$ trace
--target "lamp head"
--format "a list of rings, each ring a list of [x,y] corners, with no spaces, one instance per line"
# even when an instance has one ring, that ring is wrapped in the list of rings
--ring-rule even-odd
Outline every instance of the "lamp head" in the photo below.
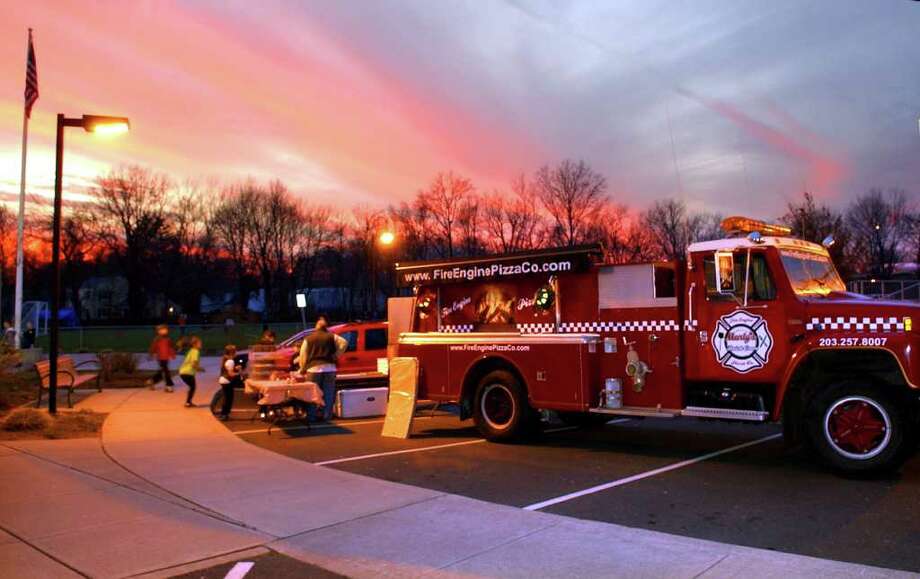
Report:
[[[130,122],[128,118],[124,117],[120,117],[93,115],[83,115],[83,126],[86,131],[98,134],[120,134],[130,131]]]

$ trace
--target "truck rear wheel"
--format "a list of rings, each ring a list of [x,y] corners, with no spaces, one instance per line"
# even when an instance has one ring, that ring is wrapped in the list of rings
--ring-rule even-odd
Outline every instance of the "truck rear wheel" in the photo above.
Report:
[[[483,377],[478,384],[475,393],[473,415],[477,428],[486,439],[494,441],[506,441],[520,438],[532,433],[537,422],[535,413],[529,405],[525,390],[513,374],[504,370],[494,370]]]
[[[853,473],[864,473],[892,470],[899,467],[915,447],[913,428],[898,405],[877,389],[859,384],[847,383],[834,386],[816,395],[810,406],[806,426],[806,431],[811,445],[831,467],[842,472]]]

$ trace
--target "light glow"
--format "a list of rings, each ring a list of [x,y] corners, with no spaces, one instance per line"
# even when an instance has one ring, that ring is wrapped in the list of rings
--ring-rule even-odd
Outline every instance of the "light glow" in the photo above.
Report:
[[[126,133],[129,131],[129,124],[122,121],[121,123],[99,124],[92,126],[88,131],[101,135],[112,135]]]
[[[389,246],[393,244],[395,240],[395,234],[391,231],[383,231],[379,236],[379,240],[380,244],[385,246]]]

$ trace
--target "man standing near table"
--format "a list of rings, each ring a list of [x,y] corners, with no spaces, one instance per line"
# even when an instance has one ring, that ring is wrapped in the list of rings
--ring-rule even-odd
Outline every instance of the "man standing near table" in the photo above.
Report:
[[[317,319],[314,331],[302,342],[299,359],[301,373],[306,374],[308,380],[317,384],[323,392],[324,406],[323,420],[327,421],[332,418],[336,392],[336,375],[337,369],[336,362],[339,356],[347,350],[348,343],[345,339],[329,331],[326,315],[320,315]],[[310,413],[310,420],[315,419],[315,410],[311,406]]]

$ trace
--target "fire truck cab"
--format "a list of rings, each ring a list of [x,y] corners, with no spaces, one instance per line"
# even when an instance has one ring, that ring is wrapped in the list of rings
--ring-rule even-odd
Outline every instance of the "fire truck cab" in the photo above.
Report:
[[[728,238],[691,244],[685,261],[625,264],[606,264],[600,247],[575,247],[480,258],[396,264],[398,282],[413,289],[412,306],[404,321],[390,325],[411,330],[398,335],[398,355],[419,359],[419,397],[460,403],[463,418],[472,417],[483,435],[492,440],[508,440],[535,432],[540,411],[555,411],[565,420],[588,423],[618,416],[673,418],[690,417],[750,422],[782,421],[787,442],[805,441],[834,469],[857,472],[896,468],[916,449],[920,403],[920,334],[912,325],[920,310],[917,304],[873,300],[847,293],[825,246],[789,237],[789,229],[735,216],[722,222]]]

